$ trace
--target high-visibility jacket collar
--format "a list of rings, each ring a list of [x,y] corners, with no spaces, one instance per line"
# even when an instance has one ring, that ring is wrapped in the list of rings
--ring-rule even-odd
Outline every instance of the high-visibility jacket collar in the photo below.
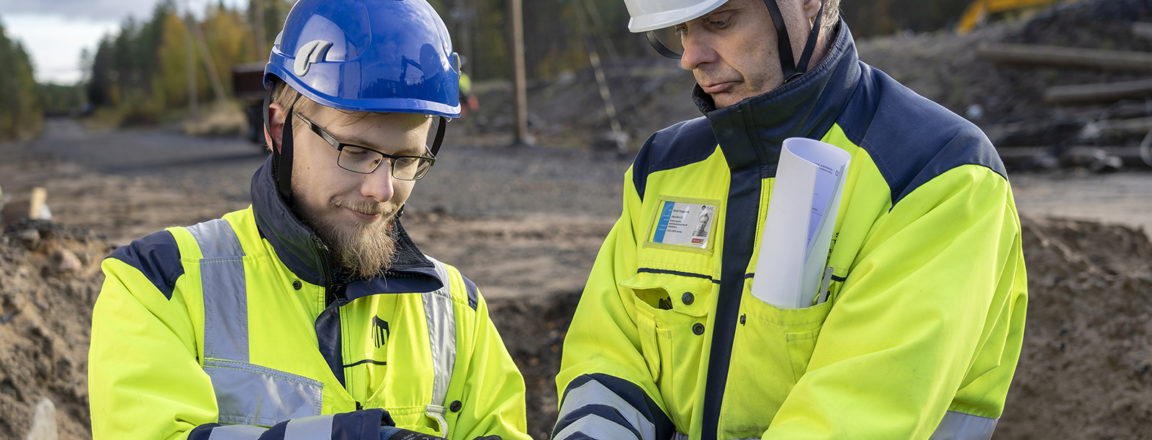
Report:
[[[737,169],[752,165],[769,166],[774,170],[783,140],[790,137],[815,137],[827,132],[849,101],[860,80],[861,70],[853,39],[847,26],[842,19],[834,29],[834,40],[821,62],[802,76],[763,94],[751,97],[732,105],[717,110],[711,97],[704,93],[698,84],[693,87],[692,97],[697,106],[706,116],[731,168]]]
[[[328,251],[318,236],[296,216],[278,195],[275,182],[271,175],[271,157],[254,174],[251,185],[251,194],[256,223],[262,237],[270,243],[287,268],[303,280],[316,285],[329,286],[335,282],[346,284],[349,280],[337,280]],[[396,250],[389,270],[370,280],[361,280],[370,284],[389,278],[406,278],[419,285],[423,285],[430,291],[442,287],[433,264],[416,246],[397,219],[394,223],[395,227]]]

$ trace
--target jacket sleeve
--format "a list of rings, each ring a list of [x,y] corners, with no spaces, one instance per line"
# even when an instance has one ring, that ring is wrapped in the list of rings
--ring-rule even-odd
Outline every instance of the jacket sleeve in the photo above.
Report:
[[[102,263],[105,280],[94,308],[89,360],[88,384],[93,436],[96,440],[134,438],[163,439],[249,439],[276,440],[329,438],[377,440],[384,411],[379,409],[289,420],[272,427],[218,424],[216,399],[211,381],[198,362],[198,336],[184,298],[177,287],[183,273],[174,239],[169,232],[160,232],[119,249]]]
[[[621,291],[617,282],[635,275],[637,230],[633,216],[639,213],[641,201],[631,182],[633,170],[629,169],[625,176],[624,203],[621,216],[602,245],[564,341],[561,370],[557,376],[558,394],[561,398],[558,419],[552,434],[553,439],[664,439],[672,437],[674,427],[662,407],[662,400],[642,354],[631,293]]]
[[[526,427],[525,386],[522,375],[508,352],[489,315],[487,305],[482,296],[476,291],[476,311],[472,325],[464,326],[462,331],[471,331],[472,335],[460,340],[471,340],[471,346],[465,365],[455,369],[453,377],[465,377],[460,393],[449,392],[450,396],[461,396],[455,426],[449,437],[455,440],[472,440],[480,437],[498,435],[504,440],[530,440]],[[448,403],[450,412],[454,410],[455,403]],[[476,288],[468,281],[470,290]]]
[[[1020,354],[1027,297],[1019,221],[1007,180],[983,166],[968,165],[949,170],[911,192],[873,226],[861,248],[821,330],[806,371],[787,397],[762,438],[769,439],[843,438],[893,438],[926,439],[934,434],[943,438],[989,438],[992,433]]]

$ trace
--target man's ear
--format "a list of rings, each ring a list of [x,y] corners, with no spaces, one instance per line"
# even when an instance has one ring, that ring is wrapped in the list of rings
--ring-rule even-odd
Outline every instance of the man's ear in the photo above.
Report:
[[[279,152],[280,147],[282,140],[284,120],[287,111],[278,103],[271,103],[269,106],[269,120],[264,135],[267,145],[274,151]]]
[[[813,21],[816,19],[816,15],[819,13],[821,5],[824,0],[802,0],[802,7],[806,17],[809,21]]]

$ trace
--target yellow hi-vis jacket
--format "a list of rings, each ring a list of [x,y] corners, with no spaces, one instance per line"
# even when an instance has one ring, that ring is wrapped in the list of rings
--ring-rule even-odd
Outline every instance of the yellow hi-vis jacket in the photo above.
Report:
[[[622,214],[601,249],[567,335],[557,385],[562,399],[554,439],[985,439],[993,434],[1021,351],[1027,295],[1019,220],[1003,165],[991,144],[979,129],[858,60],[848,28],[842,22],[826,57],[811,72],[770,92],[718,110],[697,86],[695,96],[707,116],[675,125],[651,135],[626,175]],[[780,309],[750,295],[765,215],[770,203],[782,141],[790,136],[820,139],[851,154],[827,265],[832,268],[828,300],[800,309]]]
[[[173,227],[121,247],[102,263],[107,278],[95,306],[89,360],[89,391],[94,439],[379,439],[381,422],[389,416],[398,427],[460,440],[495,434],[505,439],[526,439],[524,382],[490,320],[486,305],[475,286],[454,268],[422,255],[396,221],[397,254],[391,268],[376,278],[346,281],[336,276],[318,239],[295,219],[276,194],[266,162],[253,179],[253,206],[192,227]]]

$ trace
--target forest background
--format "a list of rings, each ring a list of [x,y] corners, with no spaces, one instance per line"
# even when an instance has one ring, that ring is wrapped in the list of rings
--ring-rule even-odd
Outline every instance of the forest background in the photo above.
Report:
[[[103,36],[94,52],[84,51],[80,60],[85,74],[77,84],[36,83],[34,67],[23,43],[7,36],[0,24],[0,95],[0,140],[34,138],[42,129],[44,116],[88,115],[108,126],[149,125],[185,119],[198,103],[216,102],[237,109],[230,72],[236,65],[266,61],[271,44],[293,2],[285,0],[251,0],[246,7],[230,8],[221,1],[194,15],[174,0],[163,0],[156,4],[147,20],[126,19],[117,32]],[[627,31],[628,14],[621,0],[536,0],[523,2],[526,68],[529,81],[548,81],[562,74],[587,67],[590,48],[608,59],[655,57],[642,37]],[[455,49],[467,59],[464,69],[475,81],[510,81],[511,71],[508,16],[510,0],[429,0],[445,20],[454,39]],[[853,25],[852,32],[859,38],[903,31],[924,32],[951,28],[969,2],[965,0],[878,0],[842,2],[842,13]]]

